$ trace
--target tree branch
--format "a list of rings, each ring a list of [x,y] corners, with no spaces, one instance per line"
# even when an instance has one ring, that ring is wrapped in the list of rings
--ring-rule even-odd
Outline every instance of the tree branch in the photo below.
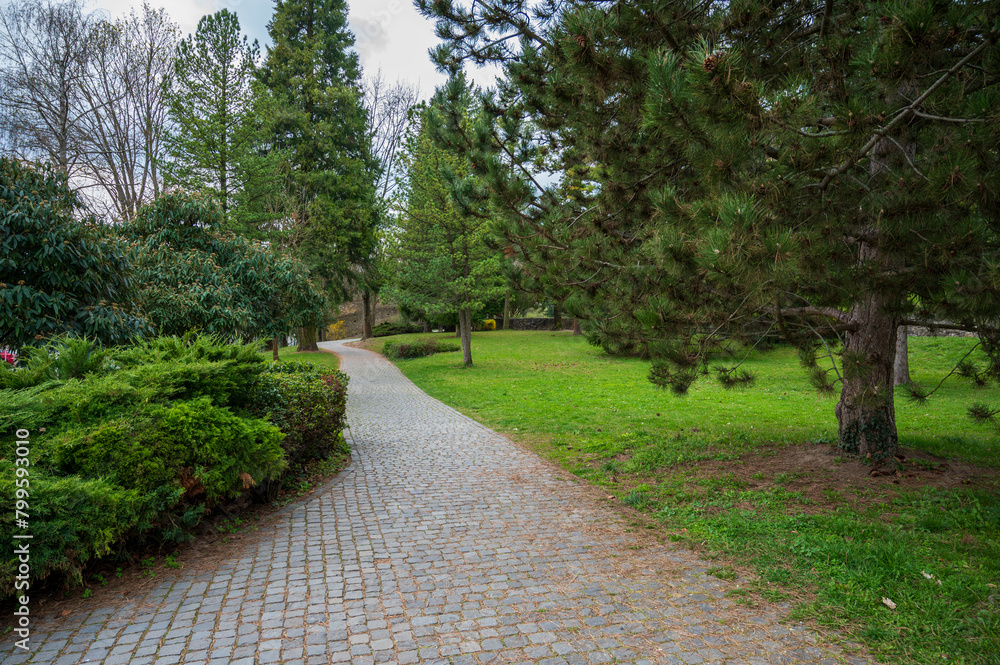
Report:
[[[854,155],[839,166],[828,172],[819,186],[821,191],[825,191],[834,178],[844,173],[874,148],[888,132],[913,115],[915,110],[931,95],[969,62],[985,50],[992,44],[994,40],[986,40],[952,67],[933,84],[910,104],[899,111],[894,119],[875,133],[869,141]]]

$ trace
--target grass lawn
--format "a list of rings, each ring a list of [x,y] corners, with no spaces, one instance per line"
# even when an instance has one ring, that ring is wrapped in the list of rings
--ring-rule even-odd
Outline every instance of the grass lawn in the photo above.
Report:
[[[335,370],[339,370],[339,359],[334,353],[329,351],[309,352],[297,352],[296,347],[291,346],[279,349],[279,362],[309,362],[314,364],[321,368],[329,368]],[[271,359],[270,351],[266,354],[269,360]]]
[[[647,361],[611,357],[568,333],[490,332],[473,335],[473,368],[461,368],[461,354],[448,353],[396,363],[406,375],[429,394],[540,452],[583,479],[605,487],[628,510],[635,509],[666,538],[682,541],[719,560],[714,573],[723,578],[749,571],[754,583],[742,585],[736,600],[750,604],[778,600],[793,602],[792,619],[814,621],[862,642],[884,660],[903,663],[1000,663],[1000,491],[1000,437],[995,426],[973,423],[964,412],[972,402],[1000,403],[996,389],[978,389],[954,376],[925,404],[914,403],[897,393],[897,417],[903,456],[878,470],[836,454],[835,398],[818,397],[790,348],[753,353],[745,366],[758,376],[754,388],[727,391],[707,376],[680,398],[647,382]],[[974,343],[962,338],[910,338],[911,374],[916,382],[934,387]],[[368,347],[378,351],[383,340],[370,340]],[[407,335],[392,339],[420,339],[428,335]]]

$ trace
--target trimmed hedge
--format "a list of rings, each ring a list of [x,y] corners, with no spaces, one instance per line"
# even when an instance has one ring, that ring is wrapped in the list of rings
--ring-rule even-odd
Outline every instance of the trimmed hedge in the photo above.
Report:
[[[62,340],[31,356],[21,370],[0,369],[0,532],[15,533],[15,489],[27,489],[32,539],[31,584],[55,574],[80,583],[85,565],[113,553],[125,555],[129,548],[190,539],[192,530],[215,508],[275,488],[283,475],[306,459],[347,450],[342,436],[347,378],[339,373],[325,374],[314,368],[267,364],[254,345],[226,344],[210,338],[156,338],[129,348],[101,352],[85,340]],[[31,431],[27,487],[15,485],[15,430]],[[13,592],[18,559],[8,551],[0,554],[0,599]]]
[[[282,446],[287,460],[294,465],[310,459],[327,456],[333,453],[350,453],[342,434],[346,414],[347,376],[340,372],[322,371],[312,363],[298,362],[272,363],[258,378],[254,390],[251,412],[262,417],[266,417],[285,434]]]
[[[386,322],[372,327],[372,337],[381,337],[405,334],[419,333],[424,331],[423,326],[415,324],[396,322]]]
[[[389,358],[398,359],[407,359],[427,356],[442,352],[452,352],[460,350],[461,346],[457,343],[434,339],[425,339],[408,342],[401,342],[394,340],[389,340],[384,343],[382,349],[382,354]]]

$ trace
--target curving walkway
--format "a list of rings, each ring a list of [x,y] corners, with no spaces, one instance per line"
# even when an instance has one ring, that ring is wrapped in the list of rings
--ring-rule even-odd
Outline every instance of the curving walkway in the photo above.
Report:
[[[349,424],[355,462],[313,499],[293,506],[228,559],[173,573],[140,598],[66,617],[47,617],[34,626],[31,653],[17,652],[9,638],[0,643],[0,663],[139,665],[185,663],[217,665],[367,663],[726,663],[730,664],[870,662],[860,657],[849,657],[806,629],[780,624],[776,615],[745,611],[724,597],[736,585],[705,575],[708,564],[684,549],[644,545],[592,501],[591,493],[534,455],[422,393],[382,357],[335,342],[324,344],[342,356],[342,370],[350,375]]]

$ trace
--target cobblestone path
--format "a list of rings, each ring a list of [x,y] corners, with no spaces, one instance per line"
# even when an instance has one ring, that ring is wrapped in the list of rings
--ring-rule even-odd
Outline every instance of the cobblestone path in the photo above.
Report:
[[[728,663],[732,664],[869,662],[845,654],[808,630],[779,623],[777,615],[744,610],[724,597],[737,584],[706,575],[708,564],[684,549],[639,542],[615,517],[595,504],[592,493],[532,454],[420,392],[389,363],[374,354],[329,343],[343,357],[342,368],[350,377],[349,421],[354,464],[316,497],[292,507],[227,559],[195,571],[176,570],[143,597],[62,618],[47,618],[35,626],[30,653],[17,653],[8,637],[3,643],[2,663],[137,665],[179,663],[222,664],[433,663]]]

